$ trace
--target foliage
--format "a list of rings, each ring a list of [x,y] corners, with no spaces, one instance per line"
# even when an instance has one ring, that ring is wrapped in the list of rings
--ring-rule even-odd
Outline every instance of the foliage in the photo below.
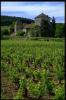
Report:
[[[1,26],[6,26],[4,25],[8,26],[12,25],[12,23],[18,20],[23,21],[21,22],[26,23],[30,24],[31,22],[35,22],[33,20],[26,18],[17,17],[7,16],[1,16]]]
[[[42,20],[40,29],[40,33],[42,37],[50,37],[51,29],[51,25],[48,21],[44,20]]]
[[[64,76],[63,67],[62,67],[59,65],[57,65],[55,69],[56,77],[57,81],[58,79],[60,84],[61,84],[61,80],[63,80]]]
[[[55,37],[59,37],[60,38],[65,37],[65,25],[63,24],[57,24],[56,27]]]
[[[6,28],[2,28],[4,29],[1,29],[1,33],[2,37],[4,35],[10,35],[10,30]]]
[[[49,94],[53,93],[54,91],[53,92],[54,85],[53,81],[48,80],[47,85],[47,90]]]
[[[22,95],[22,90],[20,89],[19,88],[18,92],[17,92],[15,97],[14,98],[14,99],[18,100],[22,99],[20,100],[24,100],[23,93]]]
[[[10,26],[10,33],[12,34],[14,31],[15,22],[13,22]]]
[[[35,25],[31,28],[30,33],[30,35],[33,37],[39,37],[40,35],[40,27],[36,25]]]
[[[29,87],[29,91],[31,95],[36,97],[37,99],[40,95],[40,83],[37,84],[33,82],[30,82],[28,86]]]
[[[26,33],[21,30],[16,32],[18,33],[15,35],[20,36],[25,36],[23,35]]]
[[[35,100],[35,98],[40,99],[38,98],[42,99],[45,96],[50,94],[50,93],[54,92],[55,96],[54,96],[51,94],[54,98],[63,98],[62,95],[63,94],[64,96],[64,86],[62,89],[62,86],[58,82],[60,79],[64,81],[64,68],[63,62],[64,63],[64,45],[64,41],[61,39],[50,39],[50,41],[47,41],[47,39],[43,40],[43,38],[40,43],[40,39],[36,40],[32,40],[28,39],[27,40],[22,38],[20,39],[21,38],[17,39],[13,39],[5,40],[1,40],[1,47],[2,45],[1,52],[1,67],[2,71],[6,72],[6,73],[12,81],[13,82],[15,82],[15,85],[18,86],[17,93],[15,95],[15,99],[24,99],[22,100],[29,98],[29,96]],[[59,89],[57,91],[54,91],[56,86],[60,85],[60,90],[58,86],[57,88]],[[62,85],[64,84],[63,82]],[[62,93],[59,92],[61,91]],[[59,84],[56,84],[57,83]]]
[[[51,23],[51,31],[52,35],[50,36],[55,37],[56,25],[54,16]]]
[[[64,100],[65,98],[65,93],[64,86],[57,86],[55,90],[55,98],[53,99],[58,100]]]
[[[24,76],[22,77],[21,77],[19,81],[20,87],[22,89],[24,89],[26,86],[26,80]]]

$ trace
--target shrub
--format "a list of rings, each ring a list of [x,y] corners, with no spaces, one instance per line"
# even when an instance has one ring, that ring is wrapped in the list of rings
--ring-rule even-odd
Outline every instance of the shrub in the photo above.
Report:
[[[10,25],[10,33],[11,35],[14,31],[14,27],[11,27]]]
[[[24,33],[21,29],[20,31],[17,31],[17,36],[24,36],[25,32]]]
[[[63,24],[57,24],[56,27],[55,37],[58,38],[58,37],[61,38],[65,36],[65,25]]]
[[[5,28],[6,29],[1,29],[1,37],[4,35],[10,35],[10,30]]]
[[[19,81],[21,91],[22,89],[23,97],[27,97],[28,95],[28,93],[26,83],[26,78],[24,76],[22,77],[21,78]]]
[[[30,35],[33,37],[39,37],[40,35],[40,27],[36,25],[35,26],[34,25],[30,31]]]
[[[19,79],[20,88],[23,89],[26,87],[26,80],[24,76],[22,77],[21,77],[20,81]]]
[[[64,100],[65,95],[64,86],[58,86],[55,90],[55,98],[53,99],[58,100]]]
[[[40,95],[40,83],[37,83],[37,84],[33,82],[31,82],[28,84],[29,92],[30,93],[32,97],[34,97],[38,98]]]
[[[56,78],[59,82],[60,85],[61,83],[61,82],[64,78],[64,74],[63,69],[59,64],[57,67],[56,65],[55,72]]]
[[[51,94],[54,92],[53,89],[54,85],[53,81],[48,80],[47,85],[47,89],[50,95]]]
[[[22,92],[23,91],[19,88],[18,92],[17,92],[15,97],[12,99],[19,100],[24,100]]]

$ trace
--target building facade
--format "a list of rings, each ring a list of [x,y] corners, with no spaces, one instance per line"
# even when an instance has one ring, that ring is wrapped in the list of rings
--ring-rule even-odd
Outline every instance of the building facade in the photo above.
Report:
[[[27,33],[28,35],[28,32],[32,27],[34,25],[42,26],[41,25],[42,20],[45,20],[49,22],[50,23],[51,18],[49,16],[42,13],[40,15],[36,16],[34,22],[35,20],[35,23],[27,24],[23,23],[19,21],[15,22],[14,32],[16,36],[17,31],[21,31],[20,30],[24,32],[25,32],[25,35]]]
[[[49,22],[50,24],[51,18],[49,16],[42,13],[41,14],[35,17],[35,25],[41,26],[42,19],[43,20],[45,20]]]

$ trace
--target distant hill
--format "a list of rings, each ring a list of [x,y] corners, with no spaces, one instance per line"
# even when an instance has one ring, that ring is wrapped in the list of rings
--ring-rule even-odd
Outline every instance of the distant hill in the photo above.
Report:
[[[17,17],[9,16],[2,16],[1,14],[1,26],[8,26],[12,24],[14,22],[18,20],[23,21],[21,22],[29,24],[33,22],[34,22],[34,20],[26,18]]]

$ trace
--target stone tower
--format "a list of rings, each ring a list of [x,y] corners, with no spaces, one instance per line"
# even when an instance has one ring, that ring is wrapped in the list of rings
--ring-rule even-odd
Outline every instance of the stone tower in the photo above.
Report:
[[[23,25],[22,22],[18,21],[15,22],[14,30],[15,36],[17,32],[18,31],[19,31],[23,29]]]
[[[35,24],[39,26],[41,26],[42,19],[47,20],[49,23],[51,18],[47,15],[46,15],[43,13],[41,13],[41,14],[35,17]]]
[[[16,36],[17,30],[17,22],[15,22],[14,32]]]

